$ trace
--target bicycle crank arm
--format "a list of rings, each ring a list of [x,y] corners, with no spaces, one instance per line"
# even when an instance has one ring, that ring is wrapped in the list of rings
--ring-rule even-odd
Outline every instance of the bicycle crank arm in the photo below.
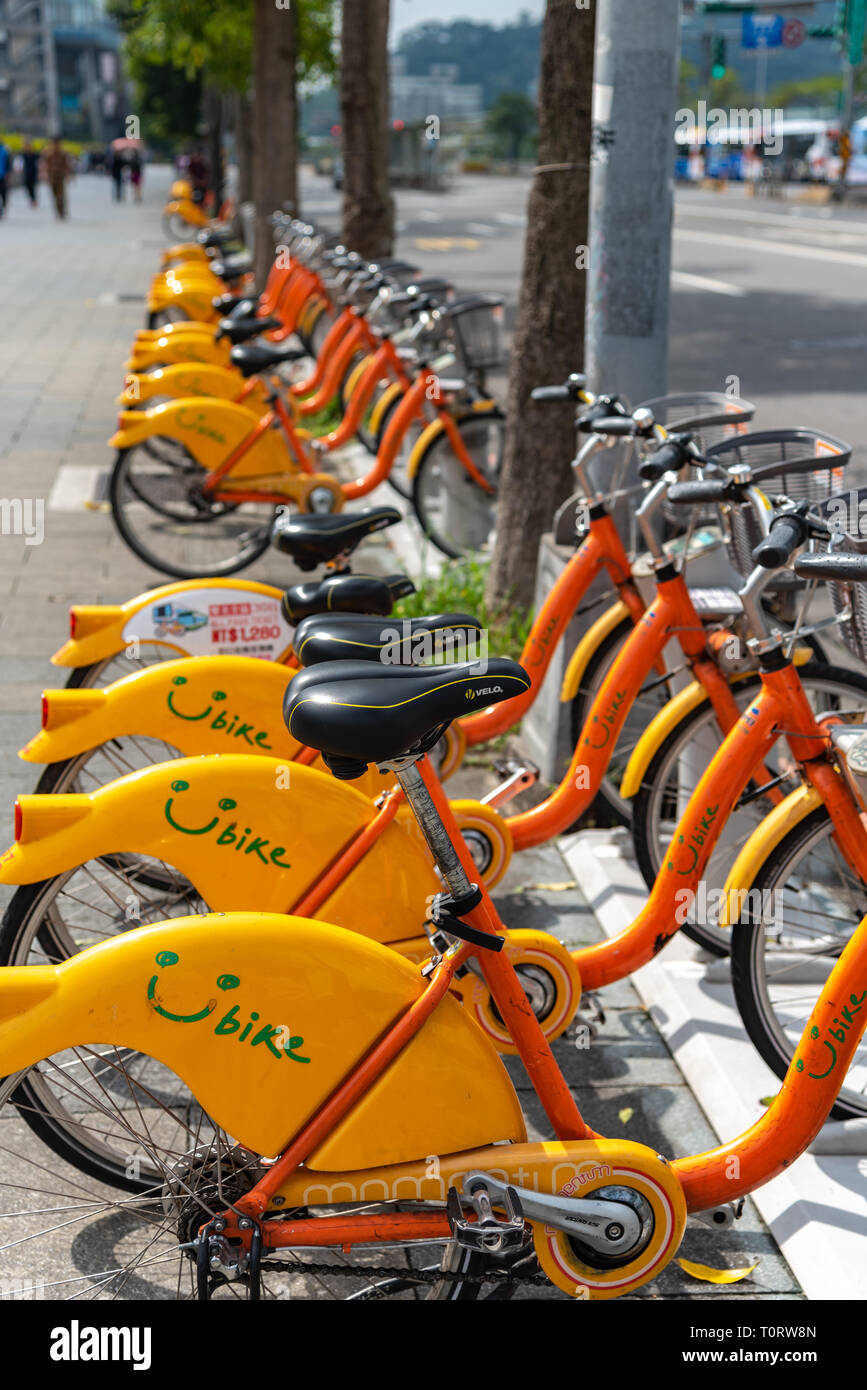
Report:
[[[517,1198],[525,1218],[570,1234],[598,1253],[610,1256],[618,1256],[634,1249],[649,1233],[651,1218],[650,1209],[640,1211],[618,1198],[627,1195],[631,1198],[639,1196],[619,1187],[611,1188],[612,1199],[562,1197],[536,1192],[528,1189],[511,1187],[512,1199]],[[463,1192],[472,1198],[481,1187],[486,1189],[491,1203],[509,1208],[507,1200],[508,1185],[482,1172],[467,1174],[463,1184]]]
[[[536,784],[539,778],[539,770],[533,763],[508,760],[508,761],[494,764],[495,771],[506,779],[480,800],[482,804],[498,810],[523,791]]]

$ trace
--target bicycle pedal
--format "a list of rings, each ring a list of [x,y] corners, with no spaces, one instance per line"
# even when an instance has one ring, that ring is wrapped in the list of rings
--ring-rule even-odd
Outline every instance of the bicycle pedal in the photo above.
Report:
[[[536,784],[540,776],[540,769],[532,762],[510,758],[494,760],[493,766],[495,773],[503,779],[499,785],[481,799],[481,804],[497,809],[507,804],[522,792]]]
[[[468,1199],[476,1215],[476,1221],[470,1221],[465,1217],[461,1198],[454,1187],[449,1187],[446,1209],[453,1239],[464,1248],[484,1253],[495,1258],[505,1258],[523,1246],[525,1225],[521,1203],[513,1187],[505,1187],[500,1198],[506,1212],[505,1218],[494,1213],[488,1189],[480,1181],[474,1187]]]

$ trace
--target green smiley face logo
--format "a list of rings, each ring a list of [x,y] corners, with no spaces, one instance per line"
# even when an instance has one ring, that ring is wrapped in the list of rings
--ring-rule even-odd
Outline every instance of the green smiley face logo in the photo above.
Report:
[[[147,996],[155,1011],[168,1020],[181,1023],[196,1023],[206,1018],[216,1009],[217,999],[212,999],[200,1010],[191,1014],[183,1015],[171,1012],[156,1000],[156,989],[159,977],[156,973],[149,982]],[[155,959],[157,965],[162,969],[178,964],[179,956],[175,952],[168,950],[159,952]],[[216,981],[218,989],[225,991],[237,988],[240,984],[240,978],[231,974],[222,974]]]
[[[173,702],[174,691],[170,690],[167,696],[167,706],[175,716],[189,722],[196,722],[206,719],[213,711],[214,706],[213,702],[221,702],[227,699],[226,693],[218,690],[211,693],[211,703],[203,711],[193,714],[188,714],[177,708]],[[171,683],[173,687],[181,688],[188,683],[188,678],[181,675],[173,678]]]
[[[215,816],[205,825],[198,827],[188,827],[175,820],[172,814],[172,808],[175,797],[170,797],[167,801],[165,807],[165,816],[171,826],[182,833],[192,835],[204,835],[213,830],[219,824],[219,817]],[[189,783],[182,780],[176,780],[171,783],[171,790],[175,793],[180,793],[189,789]],[[227,797],[220,800],[218,804],[220,809],[225,811],[235,809],[237,805],[235,800]]]

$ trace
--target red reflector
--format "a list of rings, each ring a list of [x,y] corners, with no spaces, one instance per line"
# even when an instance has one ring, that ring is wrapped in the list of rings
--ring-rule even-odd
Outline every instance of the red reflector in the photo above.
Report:
[[[46,694],[43,692],[41,699],[41,721],[43,730],[47,728],[48,714],[48,702]]]
[[[16,842],[20,840],[23,827],[23,817],[20,803],[16,800],[14,807],[14,838]]]
[[[75,609],[71,607],[69,615],[69,631],[70,639],[74,640],[76,636],[77,621],[77,617]]]

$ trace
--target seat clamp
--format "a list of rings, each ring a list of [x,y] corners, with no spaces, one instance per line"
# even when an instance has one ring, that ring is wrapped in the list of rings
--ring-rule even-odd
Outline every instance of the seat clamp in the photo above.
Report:
[[[482,902],[482,893],[477,885],[472,885],[469,893],[456,900],[449,894],[436,894],[431,907],[430,919],[436,930],[433,943],[439,948],[440,944],[435,937],[441,932],[450,937],[455,937],[471,945],[497,953],[501,951],[506,942],[504,937],[487,932],[480,931],[461,920],[462,916],[466,915]]]

